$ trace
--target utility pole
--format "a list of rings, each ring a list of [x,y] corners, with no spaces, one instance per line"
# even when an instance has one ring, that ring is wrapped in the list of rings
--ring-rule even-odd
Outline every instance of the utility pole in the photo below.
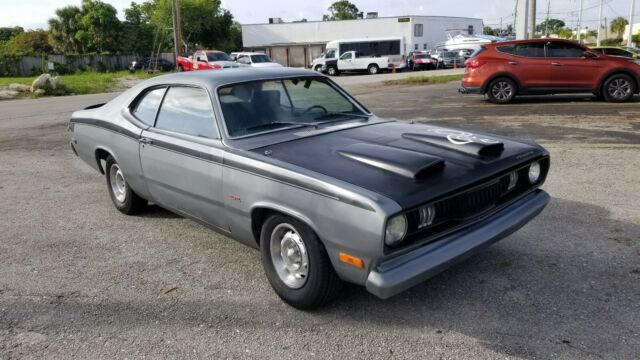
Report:
[[[547,12],[545,26],[545,37],[549,38],[549,33],[548,26],[549,28],[550,10],[550,0],[547,0]]]
[[[601,36],[602,24],[602,20],[603,8],[604,0],[600,0],[599,9],[598,23],[597,30],[597,46],[600,46],[601,44]]]
[[[172,0],[172,11],[173,29],[174,51],[174,63],[177,71],[178,67],[177,57],[180,56],[181,52],[180,50],[182,45],[181,26],[180,9],[179,0]]]
[[[604,20],[605,39],[608,39],[608,20],[606,16],[604,19]]]
[[[500,17],[500,32],[499,36],[502,36],[503,34],[503,17]]]
[[[627,46],[630,47],[633,45],[632,37],[633,37],[634,14],[635,6],[635,0],[631,0],[631,4],[629,20],[629,28],[628,33]]]
[[[528,32],[529,38],[533,39],[535,37],[536,15],[536,0],[529,0],[528,17],[529,17],[528,22]]]
[[[515,35],[517,33],[516,26],[518,15],[518,0],[515,1],[514,12],[514,17],[512,31],[514,34]]]
[[[582,43],[581,36],[581,30],[583,11],[583,0],[580,0],[580,6],[578,16],[577,28],[576,37],[578,42],[581,43]]]

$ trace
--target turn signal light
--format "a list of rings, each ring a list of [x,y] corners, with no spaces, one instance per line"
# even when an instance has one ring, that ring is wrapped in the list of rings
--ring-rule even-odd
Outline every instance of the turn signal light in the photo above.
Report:
[[[340,251],[339,256],[339,260],[344,263],[351,265],[357,268],[364,268],[364,261],[358,257],[352,256],[346,253]]]

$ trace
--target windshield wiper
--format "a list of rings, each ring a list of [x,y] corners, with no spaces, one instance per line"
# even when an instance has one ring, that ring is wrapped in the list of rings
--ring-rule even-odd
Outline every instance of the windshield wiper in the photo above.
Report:
[[[337,117],[355,117],[359,118],[368,119],[372,116],[370,115],[363,114],[359,113],[341,112],[327,112],[327,113],[320,116],[314,119],[317,120],[330,118]]]
[[[270,127],[274,125],[295,125],[308,126],[312,126],[317,127],[317,123],[299,122],[290,122],[274,121],[276,122],[272,122],[253,126],[246,128],[245,127],[245,131],[253,130],[263,128]]]

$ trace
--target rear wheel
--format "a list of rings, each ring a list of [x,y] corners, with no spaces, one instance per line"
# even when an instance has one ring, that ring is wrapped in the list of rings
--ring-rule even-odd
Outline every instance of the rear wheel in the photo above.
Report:
[[[179,65],[177,69],[178,72],[183,72],[184,70],[183,66],[181,65]]]
[[[602,93],[606,101],[611,102],[624,102],[631,99],[636,91],[635,83],[631,77],[625,74],[617,74],[608,78],[603,84]]]
[[[322,306],[336,297],[341,287],[342,283],[334,270],[324,247],[314,232],[305,224],[297,220],[283,215],[277,214],[269,217],[263,224],[260,237],[260,244],[262,261],[265,273],[273,289],[280,298],[291,306],[301,309],[312,309]]]
[[[110,154],[106,159],[105,173],[109,192],[112,201],[115,207],[121,212],[128,215],[138,213],[146,207],[147,201],[139,196],[132,190],[127,182],[120,166]]]
[[[511,102],[515,98],[517,90],[516,89],[516,84],[511,79],[507,78],[498,78],[491,82],[488,88],[487,94],[491,102],[498,104],[505,104]]]
[[[379,71],[379,67],[375,64],[370,64],[367,69],[368,73],[373,75],[378,73]]]

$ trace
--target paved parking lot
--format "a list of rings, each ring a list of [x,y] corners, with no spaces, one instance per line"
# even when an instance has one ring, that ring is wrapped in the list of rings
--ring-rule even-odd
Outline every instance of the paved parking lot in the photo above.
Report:
[[[258,252],[156,207],[137,217],[123,216],[112,207],[102,177],[72,155],[67,145],[66,123],[72,110],[112,98],[112,94],[0,102],[0,359],[27,358],[364,358],[530,358],[631,359],[640,357],[640,115],[640,99],[628,104],[607,104],[582,96],[537,97],[520,100],[513,105],[495,106],[476,96],[457,95],[457,84],[407,87],[344,83],[357,98],[379,115],[473,128],[540,141],[552,152],[552,168],[545,189],[554,197],[545,212],[527,226],[477,256],[396,297],[382,302],[359,287],[347,287],[339,300],[315,312],[301,312],[283,304],[271,290],[262,271]]]

